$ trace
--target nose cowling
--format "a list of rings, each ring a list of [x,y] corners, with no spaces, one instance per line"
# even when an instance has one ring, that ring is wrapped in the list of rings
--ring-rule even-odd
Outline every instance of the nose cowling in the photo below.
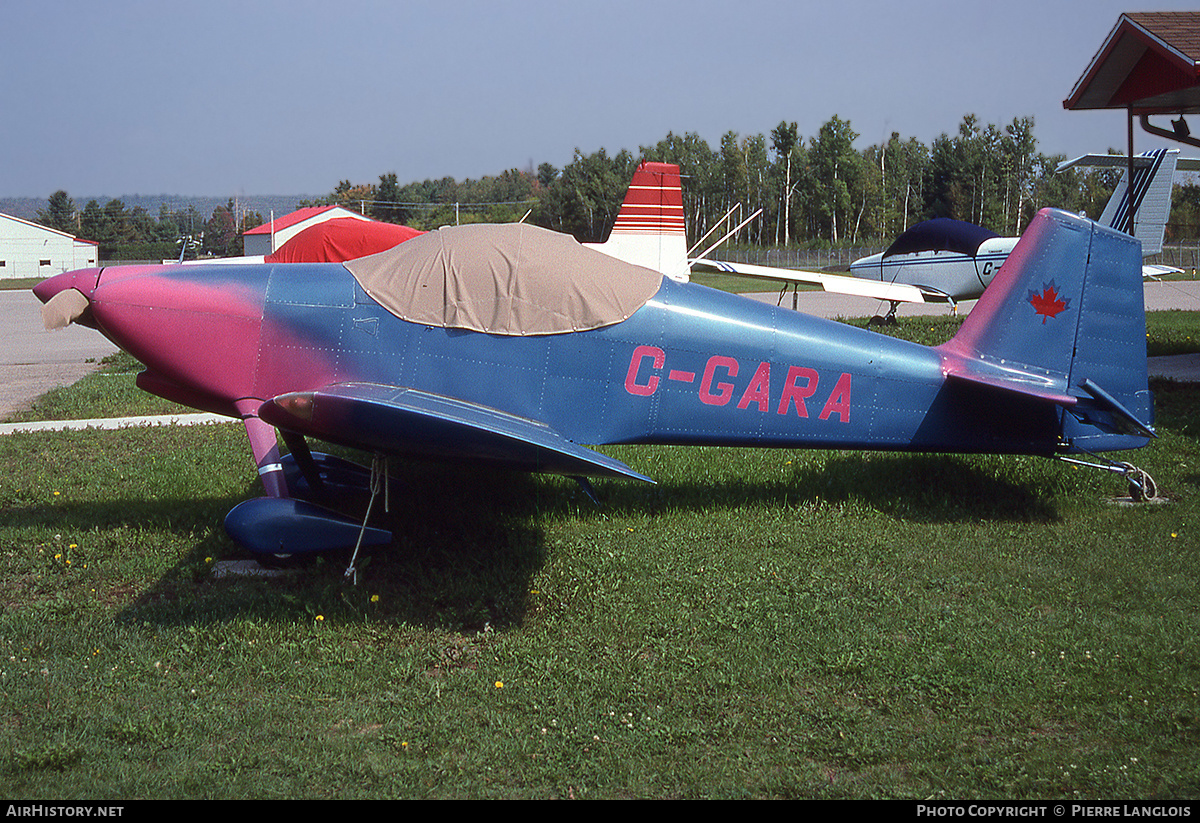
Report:
[[[98,284],[101,268],[90,268],[65,272],[47,279],[36,285],[33,289],[35,296],[43,303],[42,314],[45,327],[49,330],[62,328],[72,323],[96,327],[88,309],[90,305],[90,297]]]
[[[91,297],[91,312],[103,333],[147,366],[151,372],[182,387],[231,401],[255,396],[256,363],[263,312],[264,288],[257,271],[209,271],[202,267],[173,267],[147,271],[135,276],[110,279],[107,271]]]
[[[231,402],[254,396],[255,369],[264,301],[263,272],[249,269],[166,266],[129,266],[78,270],[57,275],[38,284],[33,291],[43,303],[43,319],[50,328],[74,322],[92,326],[143,363],[156,378],[183,389]]]
[[[42,281],[33,288],[34,293],[42,303],[47,303],[55,296],[65,290],[74,288],[86,296],[90,295],[97,285],[102,268],[89,268],[64,272]]]

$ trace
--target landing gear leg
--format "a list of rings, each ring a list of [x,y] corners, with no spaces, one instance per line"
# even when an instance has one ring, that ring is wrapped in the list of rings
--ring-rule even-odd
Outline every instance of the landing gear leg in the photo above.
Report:
[[[868,329],[873,325],[895,325],[897,321],[896,318],[896,312],[900,301],[890,301],[890,308],[886,315],[882,316],[878,315],[873,316],[867,323]]]
[[[313,492],[323,500],[327,500],[328,494],[315,461],[304,437],[298,434],[284,430],[280,434]]]
[[[367,534],[368,524],[376,498],[382,490],[384,497],[384,503],[385,511],[390,511],[388,488],[388,458],[382,454],[376,454],[372,462],[370,487],[371,495],[354,550],[343,576],[355,586],[357,583],[357,570],[356,562],[363,543],[363,537]]]

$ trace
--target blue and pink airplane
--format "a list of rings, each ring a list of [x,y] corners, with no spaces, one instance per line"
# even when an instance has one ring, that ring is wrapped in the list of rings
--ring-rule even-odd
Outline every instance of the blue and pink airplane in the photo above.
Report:
[[[345,263],[127,266],[84,269],[52,277],[36,286],[48,327],[74,322],[95,328],[145,365],[137,385],[156,395],[243,421],[265,494],[237,506],[225,521],[235,542],[263,556],[390,543],[390,534],[325,506],[323,492],[344,483],[367,485],[368,470],[308,449],[309,437],[383,456],[397,455],[566,475],[650,481],[645,474],[591,447],[612,444],[714,445],[1068,456],[1140,448],[1153,437],[1153,405],[1147,377],[1140,246],[1135,239],[1080,217],[1048,209],[1038,214],[952,341],[930,348],[675,279],[550,231],[522,224],[449,227],[430,232],[384,252]],[[645,209],[675,215],[675,203],[645,204]]]

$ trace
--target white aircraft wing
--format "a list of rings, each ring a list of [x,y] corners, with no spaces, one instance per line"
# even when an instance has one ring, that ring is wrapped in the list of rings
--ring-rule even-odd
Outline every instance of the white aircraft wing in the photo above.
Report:
[[[943,293],[906,284],[890,283],[853,276],[769,267],[750,264],[721,262],[704,259],[689,260],[691,267],[791,284],[806,284],[819,286],[826,292],[878,299],[893,302],[925,303],[930,302],[946,302],[948,298]]]
[[[1183,273],[1182,269],[1177,267],[1164,265],[1146,264],[1142,266],[1143,279],[1156,279],[1165,275]]]
[[[1126,169],[1128,165],[1128,155],[1090,154],[1062,162],[1055,169],[1056,173],[1075,167],[1101,167]],[[1200,171],[1200,158],[1192,158],[1178,157],[1175,169],[1185,171]],[[1153,162],[1153,158],[1146,155],[1134,156],[1134,164],[1136,168],[1149,167]]]

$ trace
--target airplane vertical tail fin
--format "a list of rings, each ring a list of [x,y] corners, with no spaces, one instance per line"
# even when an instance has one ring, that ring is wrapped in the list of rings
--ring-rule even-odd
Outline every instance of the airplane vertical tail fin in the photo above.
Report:
[[[1153,403],[1148,387],[1141,259],[1138,241],[1127,235],[1065,212],[1045,208],[1036,216],[955,337],[940,348],[947,376],[1047,400],[1061,407],[1060,447],[1067,451],[1100,451],[1140,447],[1152,435]]]
[[[1144,153],[1135,159],[1132,186],[1126,172],[1118,183],[1099,220],[1101,224],[1131,234],[1142,242],[1142,255],[1147,256],[1160,253],[1171,206],[1173,182],[1179,151],[1174,149],[1163,149]],[[1134,214],[1135,227],[1131,230],[1128,224],[1131,209]]]
[[[688,281],[689,273],[680,173],[678,165],[643,161],[636,170],[608,240],[592,247],[621,260],[656,270],[676,280]]]

